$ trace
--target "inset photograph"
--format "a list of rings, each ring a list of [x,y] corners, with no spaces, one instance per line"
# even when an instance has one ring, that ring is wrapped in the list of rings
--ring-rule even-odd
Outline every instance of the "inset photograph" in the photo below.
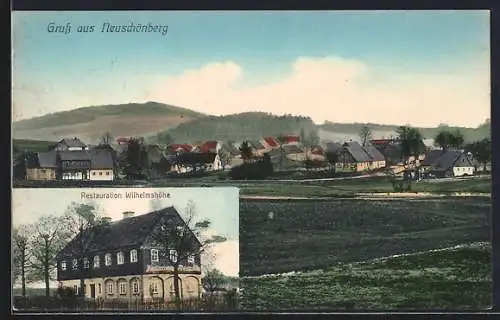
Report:
[[[120,312],[177,311],[192,311],[235,310],[239,308],[239,197],[237,188],[187,188],[131,189],[127,188],[111,189],[30,189],[13,189],[12,275],[13,303],[15,311],[54,312],[68,311],[75,312],[115,311]]]

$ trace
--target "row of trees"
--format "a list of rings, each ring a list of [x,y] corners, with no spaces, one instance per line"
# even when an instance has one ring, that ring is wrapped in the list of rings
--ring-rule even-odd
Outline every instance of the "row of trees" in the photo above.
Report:
[[[58,254],[72,239],[73,243],[70,249],[70,254],[77,260],[79,271],[83,271],[84,265],[84,259],[90,255],[92,236],[105,231],[110,221],[101,215],[96,205],[71,203],[62,216],[47,215],[32,224],[21,225],[13,229],[12,240],[12,280],[21,282],[22,297],[26,297],[26,283],[41,281],[45,282],[45,295],[50,297],[50,281],[54,279],[57,263]],[[166,253],[167,258],[173,267],[174,286],[176,301],[180,307],[179,272],[179,265],[181,261],[191,255],[200,255],[208,250],[212,243],[226,241],[225,237],[217,236],[206,237],[204,233],[210,226],[210,220],[195,221],[196,211],[193,202],[189,202],[187,207],[182,216],[183,222],[166,220],[152,233],[152,238],[158,245],[176,250],[177,254],[175,258]],[[84,296],[84,280],[82,277],[80,284],[79,295]],[[193,241],[193,235],[197,237],[201,245],[197,247]],[[89,232],[92,228],[94,232]],[[91,236],[81,236],[86,234]]]

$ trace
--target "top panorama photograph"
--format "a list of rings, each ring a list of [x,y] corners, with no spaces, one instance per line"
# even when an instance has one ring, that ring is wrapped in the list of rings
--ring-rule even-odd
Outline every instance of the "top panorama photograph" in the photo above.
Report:
[[[326,197],[364,193],[451,193],[462,192],[489,194],[491,190],[490,61],[489,11],[456,11],[224,12],[144,12],[13,12],[12,161],[14,187],[55,188],[128,186],[133,187],[238,186],[242,197]]]

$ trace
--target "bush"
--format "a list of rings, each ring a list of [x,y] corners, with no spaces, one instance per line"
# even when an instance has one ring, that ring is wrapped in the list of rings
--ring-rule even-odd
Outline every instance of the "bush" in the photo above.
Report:
[[[243,164],[232,168],[229,173],[229,177],[233,180],[262,180],[272,175],[273,173],[273,167],[269,157],[265,155],[262,159],[257,161]]]

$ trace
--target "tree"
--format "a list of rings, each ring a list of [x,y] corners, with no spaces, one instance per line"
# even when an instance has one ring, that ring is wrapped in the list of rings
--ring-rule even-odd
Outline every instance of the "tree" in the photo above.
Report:
[[[50,297],[50,280],[53,279],[53,271],[55,271],[57,264],[56,258],[58,253],[63,247],[65,244],[65,234],[61,228],[62,218],[49,215],[40,218],[35,224],[32,236],[33,236],[32,247],[32,271],[31,275],[33,280],[43,280],[45,283],[45,295]]]
[[[128,143],[124,161],[124,172],[128,179],[133,179],[142,178],[145,176],[145,172],[147,168],[147,151],[144,143],[144,139],[138,138],[131,138]]]
[[[77,260],[77,267],[82,275],[86,263],[90,263],[87,261],[90,251],[90,245],[93,239],[91,236],[95,235],[95,232],[88,232],[92,229],[104,225],[107,221],[102,217],[100,216],[95,205],[89,204],[78,204],[73,202],[68,207],[62,219],[62,231],[66,243],[71,242],[70,246],[68,247],[72,258]],[[84,297],[84,278],[80,278],[79,295]]]
[[[202,285],[205,290],[211,294],[216,291],[221,289],[226,282],[227,280],[223,273],[221,272],[217,269],[214,268],[209,270],[208,271],[202,279]]]
[[[109,145],[112,143],[113,139],[113,137],[110,132],[106,132],[101,136],[100,140],[100,144]]]
[[[239,148],[241,156],[241,157],[245,163],[252,159],[253,155],[252,149],[248,141],[243,141],[240,147]]]
[[[456,149],[460,149],[463,145],[464,141],[464,137],[462,133],[458,130],[454,131],[456,132],[444,131],[440,131],[436,136],[434,140],[434,145],[438,146],[444,150],[447,150],[451,148]]]
[[[306,142],[306,137],[305,132],[303,128],[301,128],[299,135],[300,142],[303,144]]]
[[[372,134],[371,129],[367,126],[363,126],[361,129],[359,134],[361,142],[363,147],[372,139]]]
[[[230,158],[231,158],[229,153],[226,149],[222,148],[221,148],[217,150],[217,155],[220,161],[222,169],[224,169],[230,162]]]
[[[488,138],[484,138],[484,139],[468,144],[464,147],[465,151],[470,152],[474,157],[477,161],[483,165],[483,171],[486,171],[486,167],[488,163],[492,161],[492,149],[491,140]]]
[[[22,225],[13,229],[12,239],[13,261],[13,266],[12,271],[13,281],[17,280],[20,275],[21,278],[22,296],[26,298],[26,276],[28,272],[29,265],[31,257],[31,247],[30,238],[32,234],[32,225]]]
[[[396,129],[396,133],[398,134],[398,138],[401,144],[401,156],[405,159],[411,156],[416,156],[425,152],[425,146],[422,142],[423,137],[421,133],[420,133],[418,129],[407,126],[401,126]]]
[[[180,265],[190,257],[194,257],[199,256],[207,250],[213,243],[226,241],[226,238],[219,236],[205,237],[204,233],[209,228],[211,223],[209,220],[195,221],[196,215],[196,210],[194,202],[189,201],[183,215],[180,219],[171,218],[161,221],[151,236],[153,242],[166,249],[166,252],[159,254],[164,254],[173,267],[173,274],[175,298],[176,307],[180,310],[181,302],[179,282]]]
[[[333,176],[335,174],[335,170],[336,164],[338,161],[338,156],[337,152],[333,151],[325,151],[325,158],[327,161],[330,167],[330,171]]]
[[[283,169],[283,167],[286,155],[285,156],[285,151],[283,147],[283,146],[286,142],[286,140],[284,136],[283,135],[279,135],[276,139],[279,145],[279,153],[280,151],[279,158],[279,168],[282,169]]]
[[[164,131],[165,132],[159,132],[157,135],[157,139],[158,143],[166,145],[171,145],[174,141],[173,137],[168,132]]]

